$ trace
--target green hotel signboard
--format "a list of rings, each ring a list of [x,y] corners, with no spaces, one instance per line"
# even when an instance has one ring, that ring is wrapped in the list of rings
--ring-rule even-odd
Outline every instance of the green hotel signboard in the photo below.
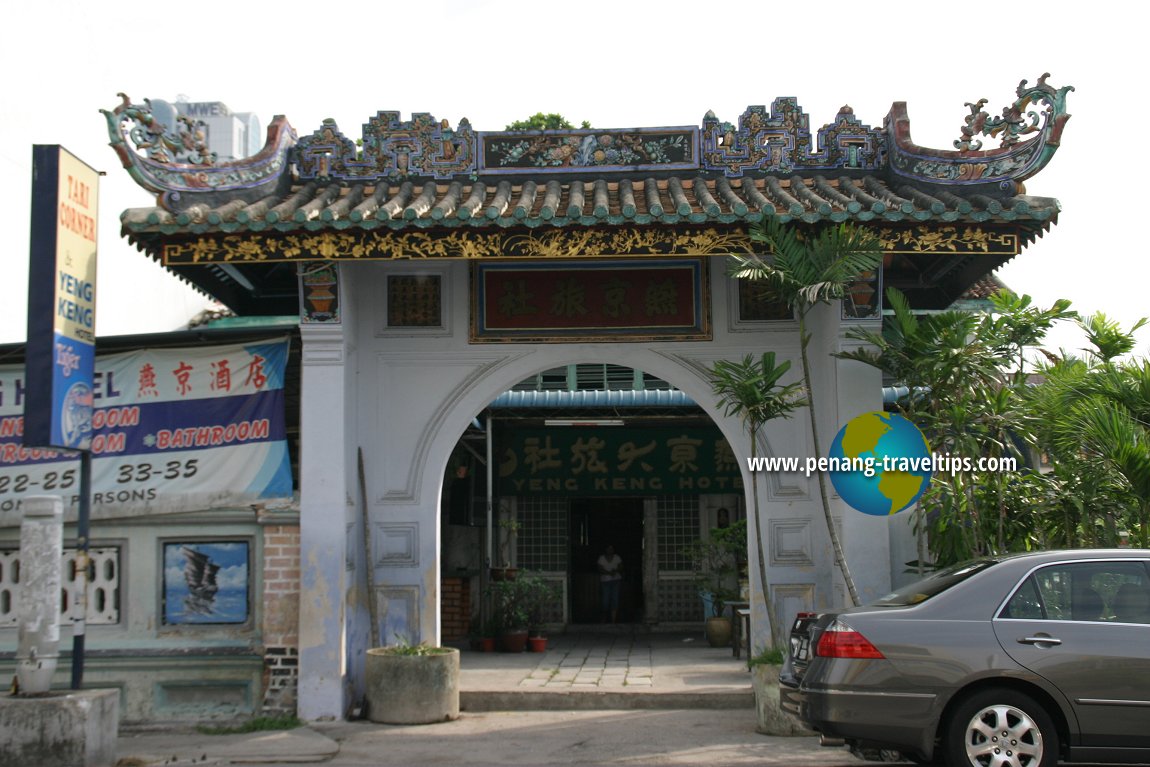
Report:
[[[495,433],[497,492],[503,496],[543,495],[650,495],[740,492],[743,487],[738,459],[717,427],[654,427],[650,428],[587,426],[572,426],[547,429],[504,429]]]

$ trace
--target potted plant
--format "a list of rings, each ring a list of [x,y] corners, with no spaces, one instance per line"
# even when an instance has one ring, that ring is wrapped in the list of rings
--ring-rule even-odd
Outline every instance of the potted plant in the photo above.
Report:
[[[499,581],[489,584],[494,619],[501,628],[501,644],[504,652],[522,652],[526,647],[530,628],[539,629],[546,604],[554,598],[553,586],[539,575],[531,573],[522,573],[516,579]]]
[[[494,620],[500,628],[500,647],[503,652],[523,652],[527,643],[529,615],[527,600],[527,585],[530,578],[517,578],[513,580],[503,580],[493,581],[489,586]]]
[[[481,621],[477,618],[472,620],[472,627],[470,635],[470,649],[474,651],[490,652],[494,652],[496,638],[499,633],[495,624],[494,620]]]
[[[685,550],[691,560],[696,582],[705,605],[709,605],[710,614],[705,616],[705,631],[709,644],[713,647],[727,646],[731,643],[732,626],[730,617],[725,614],[726,603],[738,599],[738,575],[746,550],[746,520],[740,520],[724,528],[712,528],[708,539],[695,542]]]
[[[558,596],[555,583],[547,580],[538,575],[530,575],[528,579],[526,600],[528,609],[528,623],[529,627],[528,648],[533,652],[546,652],[547,638],[544,633],[544,624],[547,607],[557,600]]]
[[[453,720],[459,718],[459,692],[460,654],[458,649],[420,644],[414,645],[400,638],[395,645],[367,649],[365,669],[368,716],[374,722],[392,724],[425,724]]]

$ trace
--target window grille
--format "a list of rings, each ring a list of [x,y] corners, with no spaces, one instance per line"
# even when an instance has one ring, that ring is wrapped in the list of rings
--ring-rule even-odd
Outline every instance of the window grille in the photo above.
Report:
[[[699,502],[697,496],[662,496],[657,499],[657,539],[658,567],[660,572],[691,571],[692,565],[690,557],[684,553],[684,549],[699,540]]]
[[[552,391],[585,390],[597,391],[640,390],[646,389],[661,390],[674,390],[673,386],[658,377],[624,366],[610,364],[583,363],[555,368],[528,377],[511,388],[516,391]]]
[[[607,364],[581,364],[576,367],[576,376],[577,390],[631,390],[637,388],[635,384],[635,371],[629,367]]]
[[[643,384],[642,388],[646,390],[660,390],[664,391],[675,390],[671,384],[664,380],[648,373],[642,373]]]
[[[87,591],[88,597],[86,623],[90,625],[112,625],[120,621],[120,584],[119,547],[90,548]],[[19,596],[20,564],[18,550],[0,550],[0,628],[14,627],[18,625],[17,601]],[[62,558],[62,580],[61,624],[75,622],[78,617],[75,613],[79,600],[79,586],[75,549],[65,549]]]
[[[568,514],[566,498],[525,496],[517,499],[516,505],[519,528],[517,535],[517,563],[521,569],[549,572],[566,572],[568,565]]]
[[[566,366],[547,370],[526,379],[512,387],[514,391],[564,391],[568,389],[568,371]]]

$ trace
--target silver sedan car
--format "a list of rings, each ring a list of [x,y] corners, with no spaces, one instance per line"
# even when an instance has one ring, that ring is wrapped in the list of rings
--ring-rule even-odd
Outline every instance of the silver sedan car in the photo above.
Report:
[[[1150,762],[1150,550],[1053,551],[982,559],[945,569],[870,604],[833,613],[799,615],[792,630],[790,652],[780,677],[783,708],[823,735],[826,744],[846,744],[863,753],[887,749],[924,763],[943,762],[951,767],[1053,767],[1059,760],[1083,762]]]

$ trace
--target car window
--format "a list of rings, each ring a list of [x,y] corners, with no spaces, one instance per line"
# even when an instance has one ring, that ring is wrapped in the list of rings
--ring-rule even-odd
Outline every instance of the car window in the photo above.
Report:
[[[899,607],[919,604],[963,581],[975,574],[995,564],[996,560],[975,560],[946,568],[938,571],[923,579],[903,587],[871,603],[876,606],[892,606]]]
[[[1139,562],[1103,561],[1066,563],[1044,567],[1031,574],[1016,591],[1004,607],[999,617],[1034,620],[1065,620],[1099,622],[1150,623],[1150,582],[1145,565]]]
[[[1040,620],[1046,618],[1042,603],[1037,591],[1036,579],[1032,577],[1026,580],[1006,605],[1000,617],[1033,620]]]

